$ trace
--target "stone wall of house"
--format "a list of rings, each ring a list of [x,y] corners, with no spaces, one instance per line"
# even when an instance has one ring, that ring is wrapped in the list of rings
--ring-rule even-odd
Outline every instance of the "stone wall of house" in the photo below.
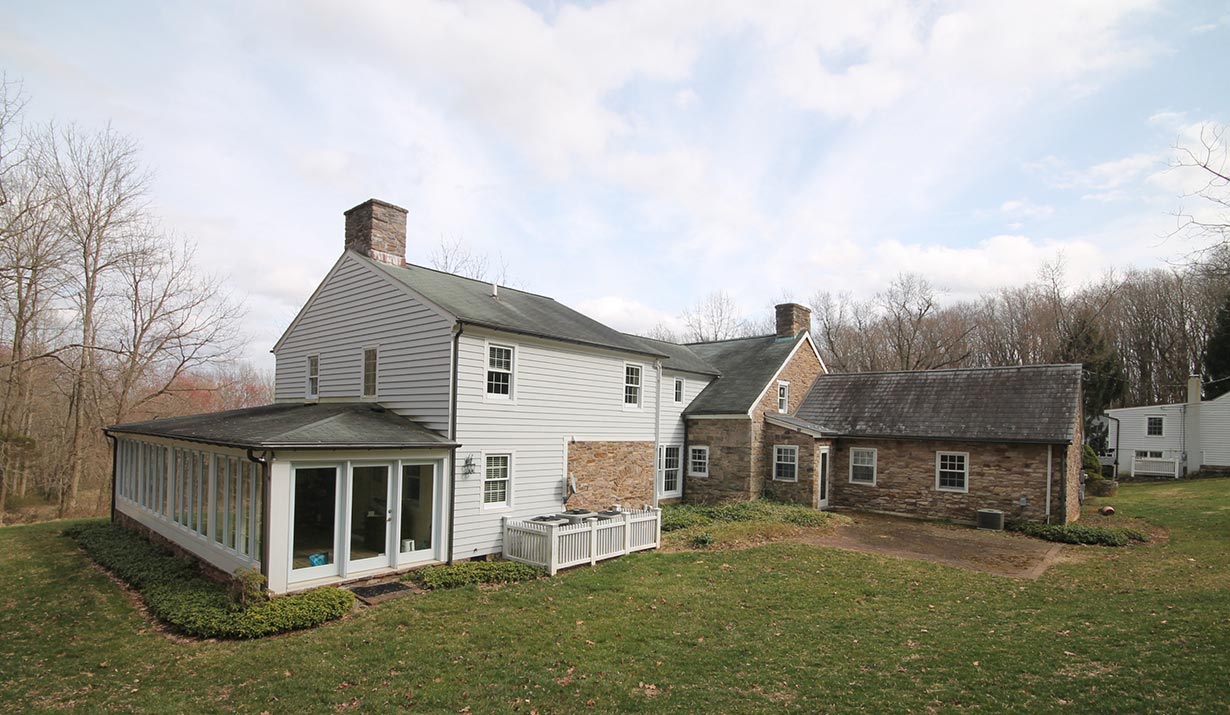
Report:
[[[606,509],[616,504],[631,508],[653,503],[655,480],[655,447],[653,442],[639,441],[575,441],[568,445],[568,474],[575,478],[578,491],[566,501],[567,508]]]
[[[821,365],[814,351],[807,345],[802,345],[771,382],[760,401],[752,410],[752,457],[750,481],[750,492],[753,498],[758,497],[766,487],[765,479],[771,477],[772,461],[770,452],[766,462],[764,413],[778,414],[777,383],[782,380],[790,383],[787,415],[795,413],[821,371]]]
[[[684,496],[686,501],[696,503],[715,503],[734,500],[747,500],[755,497],[750,486],[752,454],[752,422],[745,419],[694,419],[688,421],[688,446],[709,446],[709,475],[705,477],[687,476],[684,483]],[[685,450],[684,458],[686,470],[687,455]]]
[[[973,522],[978,509],[987,508],[1004,510],[1006,518],[1045,519],[1047,445],[904,440],[840,440],[833,451],[831,477],[830,504],[836,506]],[[968,452],[968,493],[936,490],[936,451]],[[852,448],[877,448],[877,473],[875,486],[850,483],[850,452]],[[1060,476],[1057,469],[1052,475],[1053,488]],[[1053,513],[1057,513],[1062,505],[1052,504]],[[1025,507],[1020,506],[1021,497],[1028,499]],[[1062,449],[1055,449],[1055,457],[1063,454]]]
[[[763,451],[762,461],[768,471],[763,475],[764,479],[763,494],[774,499],[812,506],[816,505],[817,474],[816,453],[817,440],[812,436],[771,424],[765,423],[762,432]],[[774,480],[775,460],[775,448],[779,445],[791,445],[799,447],[798,454],[798,482],[778,481]]]
[[[1066,512],[1063,516],[1065,522],[1076,521],[1080,515],[1079,495],[1083,445],[1083,416],[1078,412],[1073,441],[1064,452],[1064,472],[1067,477],[1067,491]],[[1055,513],[1059,513],[1060,506],[1056,505]]]

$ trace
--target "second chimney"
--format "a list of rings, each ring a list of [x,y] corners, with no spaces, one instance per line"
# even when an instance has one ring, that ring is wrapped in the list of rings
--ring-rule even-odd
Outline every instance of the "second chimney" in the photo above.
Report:
[[[354,251],[380,262],[397,266],[405,266],[407,219],[407,209],[376,199],[370,199],[345,212],[345,249]]]
[[[776,334],[778,338],[795,338],[802,332],[810,330],[811,322],[811,311],[808,307],[795,303],[780,304],[775,307],[776,313]]]

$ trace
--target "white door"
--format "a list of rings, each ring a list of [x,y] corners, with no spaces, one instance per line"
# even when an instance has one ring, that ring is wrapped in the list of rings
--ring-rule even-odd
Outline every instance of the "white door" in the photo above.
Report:
[[[397,515],[397,564],[403,565],[439,559],[438,541],[441,494],[439,479],[442,470],[439,462],[416,462],[402,461]]]
[[[294,466],[291,487],[291,557],[289,581],[293,582],[339,575],[338,553],[342,539],[338,525],[340,521],[340,501],[337,496],[341,493],[343,464]]]
[[[658,481],[660,498],[674,498],[682,496],[682,478],[681,445],[663,445],[658,448]]]
[[[351,466],[348,484],[348,503],[347,516],[348,538],[346,542],[346,572],[350,573],[390,566],[389,549],[392,527],[392,517],[390,464],[356,464]]]
[[[827,508],[829,501],[829,474],[830,448],[826,447],[817,448],[817,470],[818,480],[816,489],[817,501],[817,508],[822,509]]]

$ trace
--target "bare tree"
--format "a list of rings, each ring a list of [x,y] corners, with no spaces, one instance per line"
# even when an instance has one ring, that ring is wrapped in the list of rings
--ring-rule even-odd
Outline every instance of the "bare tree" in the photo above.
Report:
[[[1178,143],[1174,147],[1176,157],[1171,169],[1194,173],[1200,180],[1199,188],[1185,194],[1184,198],[1196,199],[1204,211],[1180,208],[1175,211],[1176,227],[1170,235],[1195,240],[1212,240],[1209,244],[1189,252],[1189,257],[1206,268],[1230,276],[1230,142],[1226,125],[1207,124],[1200,127],[1199,146],[1188,146]]]
[[[709,294],[683,312],[682,317],[686,329],[685,338],[691,342],[709,342],[744,336],[744,322],[739,316],[738,308],[731,297],[724,291],[719,290]]]
[[[439,244],[433,249],[429,257],[430,266],[441,271],[479,280],[493,282],[505,286],[508,280],[507,261],[500,254],[494,261],[489,255],[472,252],[459,237],[449,240],[441,237]]]
[[[680,339],[676,331],[664,323],[660,322],[652,327],[645,336],[657,340],[674,343],[679,343]]]
[[[139,161],[136,143],[108,127],[96,133],[84,132],[71,125],[60,131],[50,127],[41,137],[41,152],[46,158],[58,219],[58,227],[75,261],[69,273],[69,296],[77,312],[81,343],[72,386],[66,428],[69,445],[68,476],[60,491],[60,509],[63,514],[75,507],[82,474],[84,446],[93,423],[87,411],[89,404],[97,401],[96,346],[98,335],[97,317],[109,276],[123,259],[130,242],[142,225],[148,176]]]

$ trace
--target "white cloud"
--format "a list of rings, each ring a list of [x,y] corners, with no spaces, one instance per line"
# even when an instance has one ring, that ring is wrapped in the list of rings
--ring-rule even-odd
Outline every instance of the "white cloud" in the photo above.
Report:
[[[1054,206],[1037,204],[1026,198],[1007,200],[1001,204],[1000,210],[1007,217],[1013,219],[1045,219],[1054,214]]]
[[[657,325],[663,325],[679,334],[683,332],[684,326],[677,316],[651,307],[635,299],[620,295],[608,295],[579,301],[572,307],[594,319],[620,331],[641,335],[645,335]]]

